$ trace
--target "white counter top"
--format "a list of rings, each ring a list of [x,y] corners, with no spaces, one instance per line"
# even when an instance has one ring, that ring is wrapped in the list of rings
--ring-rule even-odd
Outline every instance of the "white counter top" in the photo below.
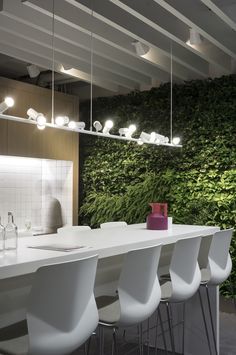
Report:
[[[73,260],[95,254],[99,254],[99,258],[103,258],[121,254],[126,252],[132,249],[161,243],[165,245],[175,243],[177,240],[194,236],[205,236],[213,234],[220,229],[218,227],[179,225],[173,225],[171,230],[163,231],[155,231],[147,230],[145,224],[137,224],[126,227],[107,229],[96,229],[84,232],[79,231],[77,236],[75,233],[64,236],[53,234],[42,236],[19,238],[18,250],[5,252],[0,255],[0,279],[22,275],[34,272],[41,266],[52,263]],[[60,243],[69,245],[83,245],[83,248],[68,252],[54,251],[36,249],[28,248],[28,246],[33,246],[49,244],[58,244]]]

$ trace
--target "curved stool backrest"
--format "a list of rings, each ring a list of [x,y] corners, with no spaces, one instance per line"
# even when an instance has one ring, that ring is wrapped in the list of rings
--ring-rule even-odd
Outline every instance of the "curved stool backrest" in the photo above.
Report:
[[[128,224],[124,221],[118,221],[116,222],[110,222],[102,223],[100,226],[100,228],[104,229],[118,227],[126,227],[127,225]]]
[[[57,229],[57,233],[60,235],[64,235],[69,233],[73,233],[74,236],[77,232],[79,232],[88,231],[92,229],[88,226],[64,226],[66,227],[62,227]]]
[[[172,287],[172,291],[171,300],[177,302],[186,300],[193,296],[198,289],[200,285],[201,275],[198,263],[198,257],[201,240],[201,236],[197,237],[189,238],[182,239],[176,242],[173,253],[171,261],[170,270],[170,274]]]
[[[229,229],[227,230],[223,230],[215,233],[212,239],[209,251],[208,260],[208,268],[210,272],[210,279],[208,283],[214,285],[219,285],[227,279],[230,274],[232,267],[232,263],[231,258],[229,252],[230,245],[233,233],[233,229]]]
[[[156,309],[160,301],[161,295],[161,291],[159,281],[157,275],[157,271],[161,249],[161,245],[149,247],[146,248],[133,250],[127,253],[124,261],[118,285],[118,290],[120,306],[120,319],[118,324],[125,326],[134,325],[140,323],[149,317]]]
[[[29,335],[29,353],[32,355],[40,355],[44,354],[51,355],[62,355],[69,354],[85,342],[95,329],[98,323],[98,314],[93,291],[98,257],[96,255],[84,259],[41,267],[37,270],[29,298],[29,303],[27,309],[27,319]]]

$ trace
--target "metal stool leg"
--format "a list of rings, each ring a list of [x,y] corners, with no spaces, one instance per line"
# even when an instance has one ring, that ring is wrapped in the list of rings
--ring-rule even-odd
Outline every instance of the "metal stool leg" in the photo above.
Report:
[[[100,326],[99,329],[99,355],[104,355],[104,330],[102,326]]]
[[[90,351],[91,340],[92,336],[90,336],[90,337],[86,343],[85,342],[84,351],[85,355],[89,355]]]
[[[164,346],[166,355],[168,355],[167,345],[165,335],[163,324],[162,318],[159,306],[158,308],[158,314],[159,316],[161,329],[163,341]]]
[[[170,306],[168,302],[166,302],[166,307],[168,320],[169,328],[170,336],[172,351],[173,354],[175,354],[175,346],[174,337],[173,328],[170,312],[169,306]]]
[[[156,310],[156,323],[155,338],[155,355],[157,355],[157,346],[158,332],[158,319],[159,321],[158,314],[158,310]]]
[[[218,355],[218,351],[217,347],[216,336],[214,327],[213,318],[212,311],[210,303],[210,297],[209,292],[208,285],[205,285],[207,295],[208,305],[210,317],[211,324],[213,336],[214,343],[215,349],[216,354]]]
[[[113,334],[112,349],[112,355],[118,355],[117,341],[116,338],[116,328],[113,328]]]
[[[235,293],[235,289],[234,285],[231,274],[228,279],[230,287],[231,293],[232,297],[233,295],[233,299],[235,310],[236,308],[236,298],[234,297]]]
[[[146,342],[147,344],[147,355],[150,355],[150,320],[148,317],[147,324],[147,338]]]
[[[205,315],[203,305],[202,298],[200,290],[200,287],[198,291],[200,302],[202,313],[205,329],[208,343],[209,351],[210,355],[212,355],[212,352],[211,347],[209,334],[207,324]]]
[[[138,326],[139,338],[139,354],[142,355],[143,355],[143,332],[142,323]]]
[[[185,320],[186,308],[186,304],[187,303],[183,302],[183,330],[182,345],[182,354],[184,355],[185,353]]]

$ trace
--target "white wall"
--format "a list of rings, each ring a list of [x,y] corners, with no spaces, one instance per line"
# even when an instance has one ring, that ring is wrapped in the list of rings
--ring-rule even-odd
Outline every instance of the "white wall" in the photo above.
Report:
[[[62,211],[63,224],[72,224],[72,189],[73,163],[69,161],[52,160],[4,156],[0,156],[0,215],[2,218],[2,223],[5,225],[7,221],[7,211],[13,212],[15,222],[19,229],[24,230],[26,221],[30,220],[33,227],[42,227],[47,221],[49,201],[57,199],[60,203]]]

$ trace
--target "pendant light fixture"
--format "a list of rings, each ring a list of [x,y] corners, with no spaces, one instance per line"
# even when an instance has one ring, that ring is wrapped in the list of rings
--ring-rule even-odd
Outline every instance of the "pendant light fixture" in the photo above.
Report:
[[[53,0],[52,11],[52,90],[52,110],[51,123],[47,123],[46,117],[32,108],[29,108],[27,112],[28,119],[5,115],[3,113],[7,108],[12,106],[15,103],[9,99],[0,104],[0,118],[26,123],[37,124],[38,129],[42,130],[46,127],[61,129],[100,137],[133,142],[139,145],[150,144],[160,146],[177,147],[181,147],[179,137],[173,137],[172,130],[172,118],[173,74],[172,51],[172,42],[171,45],[171,68],[170,72],[171,82],[170,127],[170,138],[155,132],[147,133],[143,131],[137,139],[133,137],[137,129],[136,125],[132,124],[127,127],[118,129],[118,134],[109,133],[113,127],[113,122],[110,118],[105,122],[104,126],[98,121],[93,122],[93,71],[94,62],[93,43],[94,37],[92,29],[93,29],[93,2],[91,5],[91,13],[90,58],[90,73],[91,77],[90,84],[90,110],[89,129],[86,129],[85,122],[77,122],[72,120],[68,117],[59,115],[54,120],[55,108],[54,96],[55,94],[55,48],[54,44],[55,38],[55,0]],[[136,52],[139,56],[145,55],[148,51],[149,47],[144,45],[138,41],[131,43],[134,45]]]

